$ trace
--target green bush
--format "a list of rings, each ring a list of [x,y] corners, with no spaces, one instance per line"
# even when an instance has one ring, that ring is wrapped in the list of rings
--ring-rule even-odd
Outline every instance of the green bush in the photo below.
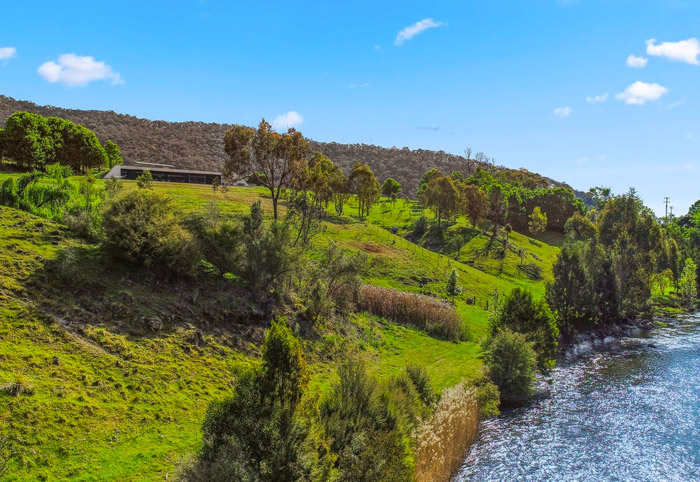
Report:
[[[516,287],[504,300],[491,324],[491,336],[495,336],[499,331],[505,328],[525,335],[532,343],[537,354],[538,368],[541,372],[546,372],[554,367],[554,358],[558,344],[559,331],[557,325],[556,319],[544,299],[535,300],[531,292]]]
[[[490,342],[486,352],[486,362],[492,379],[499,389],[502,400],[512,402],[520,402],[528,399],[533,394],[533,384],[535,379],[536,355],[532,342],[529,342],[525,335],[505,329],[496,334]]]
[[[321,401],[320,410],[321,419],[330,450],[336,458],[334,466],[338,481],[379,482],[402,482],[413,480],[413,468],[409,457],[410,449],[408,442],[411,428],[401,423],[405,419],[396,409],[395,399],[390,391],[368,376],[362,363],[349,361],[339,368],[339,381],[335,383],[330,394]]]
[[[195,463],[184,471],[182,478],[187,481],[227,482],[232,481],[278,482],[291,482],[312,480],[313,473],[317,469],[313,453],[318,452],[309,433],[309,426],[302,417],[301,400],[309,379],[308,370],[300,344],[283,321],[274,322],[267,333],[263,349],[262,364],[246,372],[237,382],[232,395],[223,401],[212,403],[209,407],[203,425],[203,443]]]
[[[270,297],[281,299],[291,292],[300,280],[305,271],[305,258],[300,248],[294,246],[289,224],[275,220],[267,226],[263,221],[263,212],[258,201],[250,207],[250,215],[244,218],[243,229],[243,261],[240,274],[258,299],[262,301]]]
[[[221,221],[215,221],[211,219],[198,218],[192,222],[190,229],[195,235],[204,258],[218,270],[222,276],[227,273],[235,273],[239,271],[241,265],[242,245],[243,240],[241,230],[238,224],[229,219]]]
[[[196,244],[191,234],[178,224],[178,216],[171,198],[161,193],[144,189],[139,189],[119,196],[110,202],[104,214],[103,223],[104,245],[114,256],[135,265],[155,269],[159,269],[182,276],[191,273],[198,258]]]

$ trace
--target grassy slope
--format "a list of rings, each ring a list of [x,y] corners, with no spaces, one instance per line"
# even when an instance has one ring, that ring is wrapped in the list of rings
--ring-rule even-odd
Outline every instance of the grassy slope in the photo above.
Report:
[[[12,397],[0,394],[0,433],[10,433],[23,450],[22,467],[15,467],[9,480],[64,480],[157,480],[172,472],[173,466],[197,445],[202,415],[208,402],[227,393],[238,370],[254,362],[262,330],[240,324],[210,324],[209,319],[229,320],[219,306],[232,303],[226,279],[201,287],[201,298],[180,290],[193,287],[159,286],[155,281],[131,276],[127,270],[101,258],[96,248],[72,239],[56,225],[13,210],[0,207],[0,384],[12,381],[20,374],[33,389],[35,394]],[[403,369],[408,361],[426,366],[439,389],[475,375],[480,367],[478,340],[486,333],[488,316],[483,304],[495,287],[502,293],[520,285],[541,294],[544,283],[530,280],[515,268],[520,259],[509,251],[501,271],[485,264],[481,270],[419,247],[385,230],[403,218],[402,231],[420,214],[414,209],[388,211],[390,204],[376,206],[365,224],[350,215],[328,224],[315,241],[318,247],[332,240],[349,249],[368,252],[372,265],[365,281],[379,285],[443,295],[445,280],[453,265],[459,271],[464,293],[455,300],[458,310],[468,320],[472,334],[471,342],[452,343],[434,339],[417,330],[386,323],[365,315],[353,315],[343,331],[329,330],[306,342],[314,370],[313,387],[325,391],[333,377],[334,359],[346,349],[362,354],[379,376],[386,377]],[[210,187],[156,183],[154,188],[167,191],[185,212],[203,211],[211,201],[219,203],[222,212],[243,214],[251,202],[260,198],[267,212],[271,211],[270,201],[260,189],[233,189],[227,193],[213,193]],[[167,320],[163,331],[133,330],[133,322],[156,315]],[[543,245],[531,248],[538,256],[546,274],[557,249]],[[54,275],[55,269],[72,278],[68,291]],[[459,260],[465,260],[471,244],[488,239],[480,234],[464,247]],[[513,234],[513,243],[530,243],[529,238]],[[191,341],[199,329],[206,343]],[[476,296],[477,306],[466,305],[466,297]],[[427,278],[428,283],[421,288],[420,279]],[[186,319],[175,316],[190,311]],[[134,189],[134,183],[125,183],[127,189]]]

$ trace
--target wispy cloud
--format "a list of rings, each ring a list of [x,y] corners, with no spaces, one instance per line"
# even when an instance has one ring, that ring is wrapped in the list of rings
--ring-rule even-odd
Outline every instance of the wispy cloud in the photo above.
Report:
[[[586,101],[590,103],[602,103],[606,102],[609,96],[608,92],[603,94],[594,96],[588,96],[586,97]]]
[[[16,56],[16,48],[14,47],[0,47],[0,61],[4,61],[6,62],[10,59]]]
[[[623,92],[616,95],[617,99],[628,104],[639,105],[643,105],[647,102],[657,100],[668,93],[668,89],[656,83],[648,83],[637,81],[626,88]]]
[[[671,60],[683,62],[695,65],[700,65],[700,61],[698,58],[700,55],[700,41],[696,38],[689,39],[676,42],[664,42],[656,45],[656,39],[651,39],[646,41],[646,51],[648,55],[664,57]]]
[[[366,83],[356,84],[354,83],[349,85],[348,87],[351,89],[356,89],[365,88],[369,86],[371,84],[368,82],[364,82]]]
[[[676,108],[686,103],[686,98],[682,98],[670,104],[666,107],[666,109],[671,110]]]
[[[643,57],[638,57],[632,54],[633,55],[629,55],[626,61],[626,65],[633,68],[643,68],[647,65],[648,61],[648,59]]]
[[[591,162],[601,162],[607,160],[607,156],[605,154],[601,154],[593,157],[586,156],[579,158],[574,161],[575,164],[585,164]]]
[[[405,28],[398,33],[394,42],[394,46],[402,46],[406,40],[409,40],[428,29],[443,26],[444,22],[437,22],[432,18],[427,18]]]
[[[563,107],[555,108],[554,111],[554,115],[561,118],[566,118],[570,116],[572,111],[571,107],[565,106],[567,107]]]
[[[303,123],[303,118],[300,114],[295,111],[291,111],[277,116],[272,122],[272,127],[276,130],[286,130],[289,128],[297,127]]]
[[[70,86],[84,86],[93,81],[106,80],[110,80],[112,85],[124,84],[119,73],[113,72],[112,68],[103,61],[96,61],[93,57],[87,56],[81,56],[72,53],[60,55],[57,62],[51,61],[42,64],[38,69],[38,73],[47,81],[53,83],[61,83]]]

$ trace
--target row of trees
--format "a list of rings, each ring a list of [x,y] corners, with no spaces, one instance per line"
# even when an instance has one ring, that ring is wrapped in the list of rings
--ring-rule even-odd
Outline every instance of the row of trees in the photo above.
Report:
[[[45,170],[46,166],[57,163],[69,167],[75,172],[85,172],[89,170],[110,167],[123,162],[119,148],[116,143],[108,139],[103,148],[96,135],[86,127],[58,117],[46,117],[26,112],[16,112],[5,120],[4,129],[0,129],[0,159],[5,158],[12,160],[21,168],[27,170]]]
[[[669,278],[678,292],[684,293],[683,302],[690,307],[695,303],[696,278],[690,276],[695,274],[696,265],[693,260],[693,242],[687,243],[678,225],[661,226],[654,215],[644,204],[633,189],[625,195],[600,197],[596,202],[600,210],[590,209],[586,216],[575,214],[565,225],[566,241],[553,268],[554,280],[547,288],[547,299],[556,313],[563,332],[569,336],[594,325],[609,324],[623,319],[632,320],[649,311],[654,279],[663,283]]]
[[[224,165],[222,174],[226,184],[241,179],[250,179],[255,183],[265,187],[270,191],[273,207],[273,215],[276,220],[279,216],[278,201],[286,191],[291,193],[292,203],[311,213],[318,212],[318,207],[327,208],[329,203],[333,201],[337,215],[342,215],[347,200],[353,195],[357,196],[358,204],[358,213],[361,219],[368,215],[373,204],[378,201],[381,191],[379,183],[368,165],[357,163],[348,178],[344,175],[343,171],[325,156],[319,153],[311,154],[308,141],[295,128],[281,134],[274,131],[269,123],[263,119],[257,129],[238,125],[233,127],[227,131],[224,140],[225,150],[229,157]],[[388,195],[398,195],[401,186],[393,186]]]
[[[460,172],[454,172],[448,176],[436,169],[431,169],[424,174],[419,184],[418,197],[421,204],[432,209],[435,213],[438,228],[444,218],[448,219],[463,215],[469,219],[474,227],[482,219],[490,219],[495,233],[499,226],[510,226],[510,229],[528,229],[534,234],[543,232],[548,226],[557,230],[569,215],[581,211],[582,206],[575,198],[572,191],[563,188],[531,190],[518,185],[505,186],[497,182],[485,182],[485,180],[495,181],[493,176],[478,168],[475,174],[465,178]],[[527,202],[522,199],[526,193]],[[543,205],[535,205],[536,201]]]

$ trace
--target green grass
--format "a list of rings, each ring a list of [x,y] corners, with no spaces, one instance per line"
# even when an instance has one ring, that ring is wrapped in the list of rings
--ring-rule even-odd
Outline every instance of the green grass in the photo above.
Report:
[[[102,256],[98,247],[75,239],[59,225],[13,210],[0,207],[0,386],[21,376],[34,392],[16,397],[0,393],[0,435],[8,435],[21,452],[7,480],[163,480],[199,443],[202,417],[209,401],[226,396],[238,372],[256,361],[265,328],[251,321],[232,319],[230,313],[250,309],[237,298],[235,280],[200,278],[196,284],[184,282],[163,283],[114,263]],[[463,292],[453,301],[470,328],[471,340],[457,343],[435,339],[420,331],[358,313],[328,325],[304,342],[313,373],[312,386],[315,392],[326,392],[334,379],[337,363],[349,355],[364,358],[373,373],[384,379],[402,371],[408,362],[425,366],[438,390],[474,377],[481,369],[479,342],[487,332],[489,313],[486,308],[496,290],[501,296],[520,285],[542,296],[545,281],[531,279],[517,267],[521,260],[510,250],[502,261],[484,249],[490,238],[478,233],[456,255],[435,253],[403,238],[422,211],[414,204],[397,201],[395,209],[388,202],[375,205],[366,222],[360,222],[352,205],[343,218],[332,218],[314,240],[314,251],[332,241],[351,251],[363,250],[371,260],[365,278],[366,283],[445,297],[445,280],[454,266]],[[154,189],[167,192],[185,213],[202,213],[216,202],[221,212],[237,216],[245,213],[252,202],[260,199],[267,214],[272,212],[269,195],[261,188],[231,188],[227,193],[213,192],[212,187],[169,183],[154,183]],[[558,249],[513,232],[510,243],[521,244],[540,259],[528,258],[528,263],[540,265],[546,280]],[[147,320],[155,316],[166,322],[162,331],[149,330]],[[124,189],[135,189],[135,182],[124,182]],[[394,226],[400,228],[397,236],[387,230]],[[476,305],[467,305],[467,298],[476,298]],[[206,343],[196,343],[198,332]],[[467,225],[460,219],[456,229]]]

